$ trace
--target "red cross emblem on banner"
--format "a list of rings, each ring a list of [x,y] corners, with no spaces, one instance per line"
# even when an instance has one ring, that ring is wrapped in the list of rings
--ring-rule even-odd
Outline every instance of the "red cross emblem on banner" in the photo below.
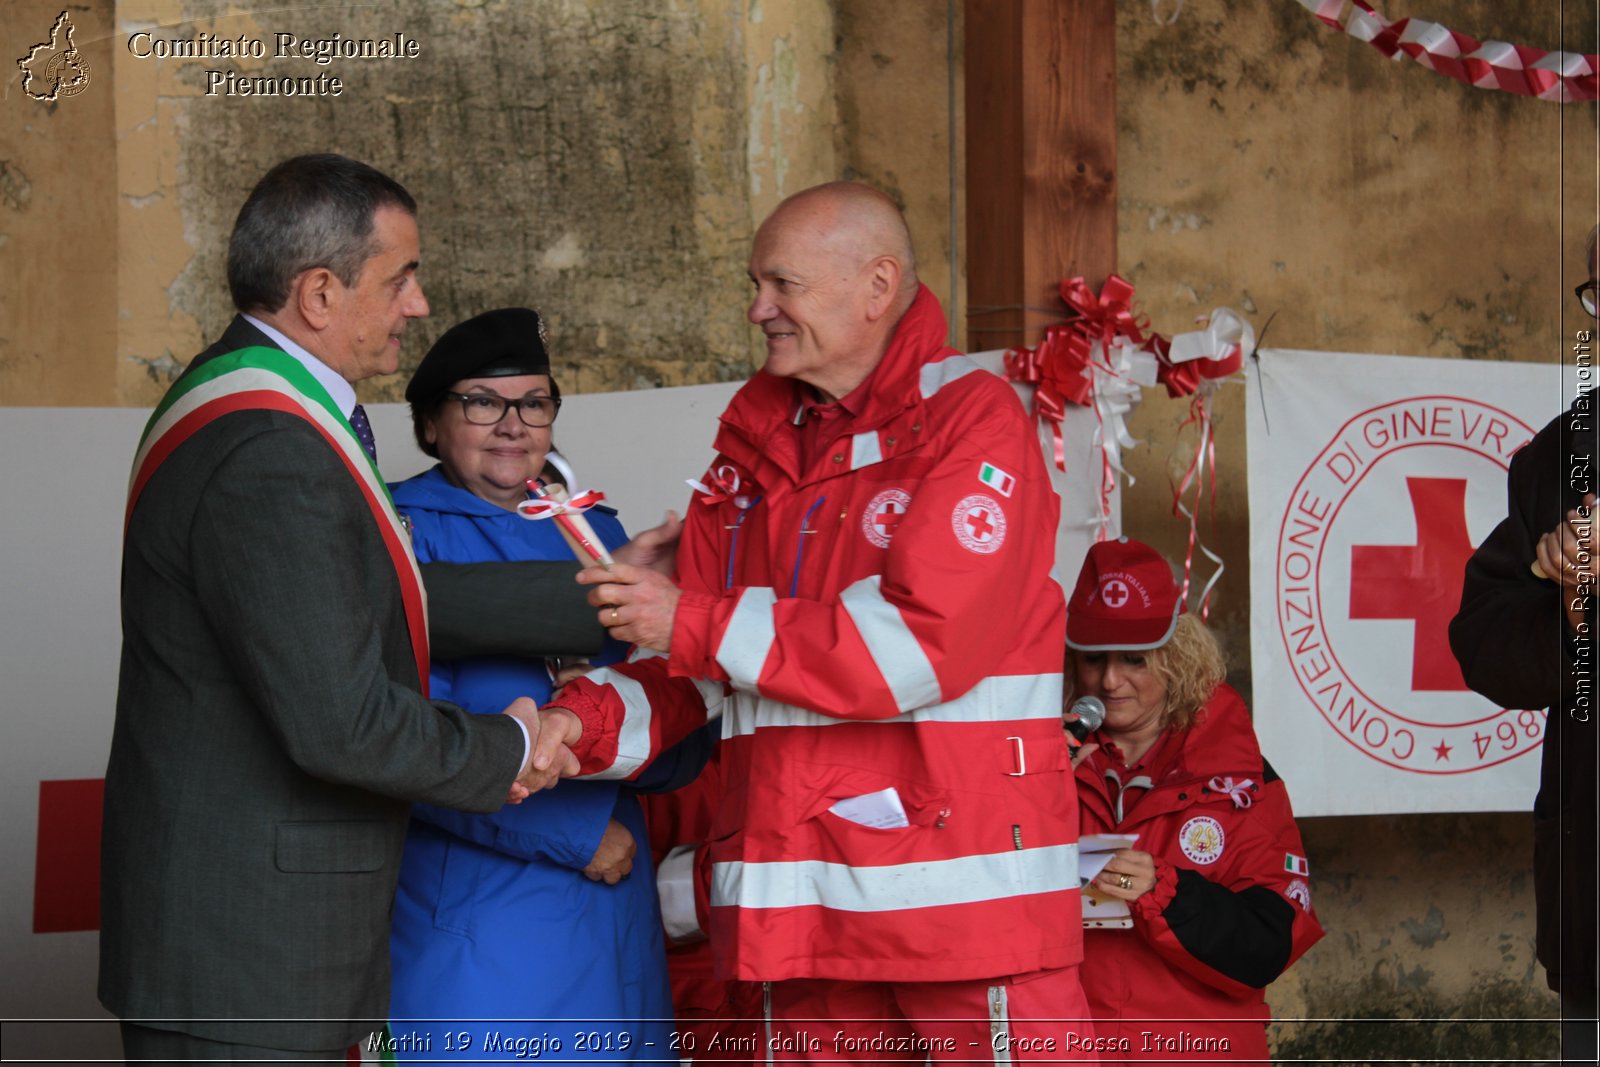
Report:
[[[1467,686],[1448,644],[1448,625],[1460,604],[1464,568],[1473,551],[1466,520],[1466,479],[1410,477],[1406,479],[1417,531],[1417,544],[1406,546],[1356,545],[1352,547],[1350,590],[1350,618],[1355,619],[1409,620],[1413,623],[1412,688],[1417,691],[1467,691]]]
[[[1504,474],[1515,451],[1533,435],[1533,428],[1505,410],[1469,397],[1432,395],[1400,397],[1349,415],[1308,463],[1284,501],[1273,565],[1273,613],[1289,670],[1285,672],[1334,734],[1367,756],[1396,769],[1427,775],[1467,774],[1512,760],[1540,746],[1545,716],[1538,710],[1501,707],[1469,691],[1448,643],[1449,623],[1457,611],[1475,530],[1482,537],[1504,511]]]

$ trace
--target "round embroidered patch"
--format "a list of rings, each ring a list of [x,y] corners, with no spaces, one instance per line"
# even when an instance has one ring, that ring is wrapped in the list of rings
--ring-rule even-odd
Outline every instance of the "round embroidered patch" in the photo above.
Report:
[[[1187,858],[1200,865],[1208,865],[1220,858],[1224,849],[1224,832],[1220,823],[1208,816],[1195,816],[1185,823],[1179,833],[1180,848]]]
[[[901,489],[895,488],[880,492],[869,501],[862,516],[861,529],[866,539],[877,548],[887,548],[912,499],[909,493]]]
[[[979,493],[964,498],[956,505],[952,514],[952,528],[960,544],[969,551],[979,554],[989,554],[998,550],[1004,540],[1006,529],[1006,518],[999,504],[991,497]]]
[[[1303,911],[1310,912],[1311,908],[1310,895],[1308,884],[1300,879],[1294,879],[1285,890],[1285,896],[1299,904]]]

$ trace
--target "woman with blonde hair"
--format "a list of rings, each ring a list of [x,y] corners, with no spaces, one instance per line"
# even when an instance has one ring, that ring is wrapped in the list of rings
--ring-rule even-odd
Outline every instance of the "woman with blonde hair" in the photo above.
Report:
[[[1186,613],[1168,563],[1146,545],[1126,540],[1099,543],[1090,550],[1067,610],[1067,700],[1092,697],[1104,704],[1105,719],[1074,758],[1082,834],[1137,834],[1135,843],[1119,850],[1086,888],[1086,907],[1099,900],[1087,921],[1081,977],[1102,1046],[1116,1059],[1258,1061],[1267,1059],[1265,988],[1323,934],[1311,907],[1307,860],[1284,785],[1262,757],[1244,701],[1226,682],[1222,652],[1204,624]]]

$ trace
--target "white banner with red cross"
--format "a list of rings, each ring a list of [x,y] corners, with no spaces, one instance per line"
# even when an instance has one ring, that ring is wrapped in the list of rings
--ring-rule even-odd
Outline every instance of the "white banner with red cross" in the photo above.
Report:
[[[1251,558],[1251,647],[1255,725],[1264,753],[1288,784],[1297,815],[1526,810],[1533,802],[1546,717],[1544,709],[1506,709],[1468,690],[1448,645],[1447,627],[1459,604],[1464,566],[1475,548],[1507,514],[1506,477],[1510,456],[1565,407],[1559,366],[1264,349],[1250,373],[1247,428]]]

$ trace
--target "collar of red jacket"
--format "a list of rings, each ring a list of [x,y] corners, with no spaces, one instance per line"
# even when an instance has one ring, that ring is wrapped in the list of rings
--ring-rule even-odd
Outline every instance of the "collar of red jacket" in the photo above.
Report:
[[[1260,782],[1263,769],[1263,758],[1251,724],[1249,710],[1234,688],[1224,683],[1219,685],[1193,724],[1186,730],[1169,737],[1165,744],[1175,750],[1160,754],[1158,761],[1163,764],[1153,776],[1157,783],[1187,781],[1224,774],[1249,776]],[[1110,762],[1090,757],[1096,766],[1083,777],[1087,780],[1096,779]]]

